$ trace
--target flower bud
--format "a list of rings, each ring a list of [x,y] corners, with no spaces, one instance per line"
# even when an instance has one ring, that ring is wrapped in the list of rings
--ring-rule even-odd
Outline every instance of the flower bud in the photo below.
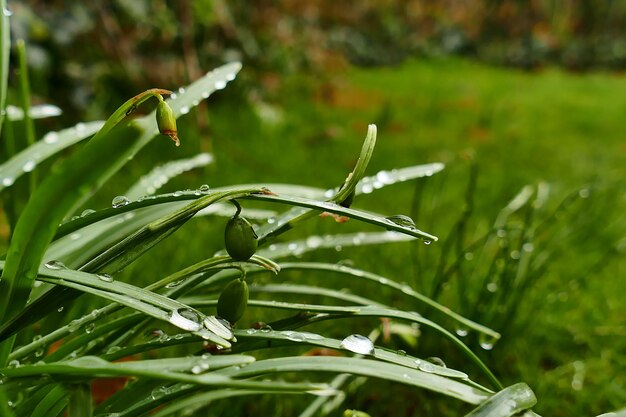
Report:
[[[178,147],[180,144],[177,134],[176,119],[172,110],[170,106],[161,98],[157,106],[156,113],[157,124],[159,129],[159,133],[169,136],[175,143]]]
[[[251,224],[244,218],[239,216],[235,216],[229,220],[226,226],[224,235],[225,239],[225,248],[230,257],[237,261],[244,261],[249,259],[256,252],[258,243],[257,240],[257,236]]]
[[[247,306],[249,293],[247,284],[243,277],[230,282],[224,289],[218,299],[217,308],[217,315],[229,321],[232,325],[237,322],[243,315]]]

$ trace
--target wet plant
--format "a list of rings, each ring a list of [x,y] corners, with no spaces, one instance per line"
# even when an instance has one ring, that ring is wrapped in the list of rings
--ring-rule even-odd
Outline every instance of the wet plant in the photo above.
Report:
[[[374,213],[358,208],[359,195],[407,181],[420,181],[445,169],[441,162],[392,169],[367,176],[367,168],[376,144],[377,128],[370,124],[356,164],[340,187],[318,188],[289,184],[252,184],[213,188],[199,184],[196,189],[156,194],[167,179],[212,159],[204,155],[154,168],[122,195],[113,197],[109,208],[81,209],[142,148],[165,133],[178,143],[176,119],[235,79],[242,66],[237,62],[224,65],[171,94],[168,90],[154,89],[138,94],[120,106],[106,121],[86,123],[58,132],[51,132],[35,140],[23,43],[19,46],[21,116],[5,117],[1,124],[5,151],[0,169],[0,184],[10,237],[7,251],[0,264],[0,416],[142,416],[175,416],[198,412],[215,403],[238,397],[275,396],[277,403],[288,394],[302,394],[300,416],[325,415],[344,407],[345,394],[354,394],[365,378],[381,379],[440,394],[466,406],[470,416],[532,416],[536,397],[524,382],[504,388],[489,366],[453,331],[461,327],[491,341],[501,338],[500,333],[437,302],[434,292],[427,295],[406,284],[353,265],[300,260],[303,255],[338,247],[380,245],[417,240],[430,245],[439,238],[422,230],[406,215]],[[223,226],[225,217],[230,218],[217,235],[196,237],[224,242],[224,250],[156,277],[145,277],[131,267],[140,260],[160,256],[159,242],[176,238],[176,230],[203,219]],[[468,366],[454,369],[438,358],[422,358],[395,348],[389,334],[415,343],[424,329],[431,339],[449,344]],[[308,274],[335,275],[376,288],[372,299],[327,284],[306,285]],[[335,233],[294,239],[289,234],[319,216],[335,220]],[[416,312],[395,308],[389,294],[402,294],[412,299]],[[159,101],[155,112],[133,119],[129,116],[151,99]],[[8,56],[7,14],[3,15],[3,60]],[[3,61],[1,107],[5,109],[6,65]],[[84,140],[89,142],[66,157],[61,152]],[[96,387],[103,380],[111,390],[105,397]],[[86,296],[98,300],[96,308],[87,310]],[[341,229],[347,222],[359,230],[345,234]],[[349,415],[365,415],[366,410],[348,410]]]

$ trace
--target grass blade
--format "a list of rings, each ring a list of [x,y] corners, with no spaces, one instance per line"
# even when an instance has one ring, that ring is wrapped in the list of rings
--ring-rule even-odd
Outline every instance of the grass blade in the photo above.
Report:
[[[56,132],[50,132],[43,137],[43,139],[23,150],[1,165],[0,166],[0,191],[14,184],[16,180],[48,158],[72,145],[85,139],[93,135],[102,127],[104,122],[98,121],[93,122],[81,123],[73,127]]]
[[[518,383],[502,390],[495,394],[464,417],[511,417],[531,408],[538,402],[532,390],[525,383]]]

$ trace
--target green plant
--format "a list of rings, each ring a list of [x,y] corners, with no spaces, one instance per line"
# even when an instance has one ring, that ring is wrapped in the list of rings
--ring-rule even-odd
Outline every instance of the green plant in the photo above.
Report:
[[[504,389],[486,365],[447,328],[417,313],[398,310],[382,303],[326,287],[273,283],[253,286],[253,294],[305,294],[333,299],[338,303],[315,304],[253,299],[248,304],[255,308],[290,311],[294,314],[250,329],[235,329],[212,313],[224,284],[245,269],[248,275],[284,270],[327,271],[375,283],[382,291],[399,290],[445,319],[496,339],[500,334],[457,314],[406,286],[354,267],[312,262],[275,263],[282,258],[328,247],[387,243],[417,238],[429,244],[438,238],[417,229],[410,219],[396,215],[387,217],[348,207],[347,201],[358,197],[366,187],[379,188],[433,174],[443,169],[442,163],[411,167],[364,176],[376,142],[376,128],[371,124],[356,166],[337,191],[281,184],[236,186],[212,190],[202,186],[196,190],[157,195],[147,186],[134,202],[123,196],[114,197],[111,209],[76,211],[118,170],[156,135],[155,113],[130,121],[128,116],[148,99],[169,93],[160,89],[151,89],[128,100],[106,121],[87,131],[84,126],[35,143],[30,125],[25,54],[20,53],[22,109],[27,142],[17,141],[0,169],[4,203],[15,215],[10,218],[11,238],[5,259],[1,261],[0,302],[0,409],[3,415],[60,415],[67,409],[71,415],[143,415],[161,406],[156,415],[177,415],[181,406],[202,408],[215,399],[265,393],[308,393],[333,396],[346,382],[339,376],[330,383],[309,383],[300,374],[310,372],[333,372],[381,378],[434,391],[479,406],[471,415],[486,415],[496,408],[503,417],[530,409],[536,400],[527,385],[520,384]],[[251,210],[248,217],[266,220],[257,230],[259,251],[243,263],[220,253],[151,282],[145,288],[118,279],[119,273],[142,256],[150,256],[154,247],[204,210],[235,199],[293,206],[277,216]],[[484,380],[490,389],[470,379],[466,373],[397,351],[374,346],[380,332],[375,325],[368,337],[355,334],[339,339],[297,329],[319,323],[359,317],[387,318],[430,328],[447,340],[477,369],[475,379]],[[387,231],[307,237],[304,241],[270,242],[321,211],[342,223],[350,218],[382,228]],[[169,104],[176,118],[234,78],[241,66],[235,63],[223,66],[171,96]],[[114,377],[137,378],[93,409],[89,380]],[[93,133],[87,145],[48,168],[40,163]],[[305,345],[357,354],[352,357],[294,355]],[[74,304],[85,293],[109,302],[86,314]],[[161,331],[145,333],[156,323],[163,323],[177,333],[171,337]],[[414,327],[396,326],[393,331],[408,339],[415,338]],[[312,414],[326,403],[324,396],[304,412]],[[57,313],[67,308],[69,323],[58,322]],[[285,375],[284,379],[258,380],[272,374]],[[22,189],[27,179],[31,195],[27,200]],[[270,347],[256,358],[246,353]],[[115,362],[132,355],[133,361]]]

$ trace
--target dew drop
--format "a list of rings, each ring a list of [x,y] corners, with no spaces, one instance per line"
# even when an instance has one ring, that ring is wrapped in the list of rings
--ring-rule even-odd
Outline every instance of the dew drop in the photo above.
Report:
[[[466,337],[468,334],[468,329],[464,327],[458,327],[455,331],[456,334],[460,337]]]
[[[167,288],[173,288],[178,286],[184,282],[184,279],[169,283],[164,287]]]
[[[204,184],[200,186],[198,190],[203,193],[206,193],[210,191],[210,188],[208,184]]]
[[[114,281],[114,279],[110,274],[102,273],[100,274],[96,274],[97,277],[102,281],[107,282],[109,283]]]
[[[432,373],[436,370],[433,364],[427,361],[416,359],[416,361],[415,362],[419,370],[424,371],[422,372]]]
[[[14,359],[14,360],[9,361],[7,365],[8,368],[17,368],[21,366],[21,365],[19,361]]]
[[[423,243],[426,245],[429,245],[433,242],[430,240],[425,239],[424,241],[423,239]]]
[[[389,221],[400,226],[409,228],[414,229],[416,228],[414,221],[409,217],[405,215],[392,215],[385,218]]]
[[[482,333],[479,337],[479,346],[485,350],[492,350],[494,346],[497,341],[497,339],[491,336],[483,334]]]
[[[188,106],[184,106],[180,108],[180,113],[181,115],[185,115],[185,114],[189,113],[190,109]]]
[[[445,363],[441,358],[437,357],[430,357],[426,359],[429,362],[440,367],[445,368],[447,367]]]
[[[57,310],[60,314],[64,309],[64,307],[62,306],[57,309]]]
[[[125,196],[121,195],[113,198],[111,205],[112,205],[112,208],[117,208],[122,207],[129,204],[130,203],[129,199]]]
[[[88,333],[88,334],[93,332],[95,328],[95,323],[89,323],[85,328],[85,332]]]
[[[185,91],[186,91],[184,87],[180,87],[178,90],[178,93],[181,94],[185,93]]]
[[[4,177],[2,180],[2,184],[6,187],[12,186],[15,180],[15,179],[11,177]]]
[[[234,337],[230,323],[228,321],[217,316],[209,316],[205,318],[203,323],[205,328],[216,335],[225,339],[230,340]]]
[[[50,132],[46,134],[43,139],[46,144],[54,144],[58,142],[58,134],[55,132]]]
[[[36,165],[36,162],[33,160],[29,160],[25,162],[22,168],[24,172],[29,173],[27,172],[31,172],[35,169]]]
[[[190,309],[186,308],[180,308],[171,312],[169,319],[170,323],[184,330],[191,331],[196,331],[200,330],[202,326],[200,316],[194,311]]]
[[[214,86],[216,90],[220,90],[225,88],[227,83],[225,80],[216,80],[215,84]]]
[[[85,209],[80,215],[80,217],[85,217],[90,215],[96,212],[92,209]]]
[[[372,185],[373,184],[365,183],[363,185],[362,183],[361,192],[364,194],[369,194],[373,192],[374,188]]]
[[[57,260],[52,260],[47,262],[43,265],[47,268],[53,270],[57,270],[66,269],[66,266],[61,262]]]
[[[287,338],[288,339],[295,342],[304,342],[307,338],[302,334],[298,332],[292,331],[284,331],[283,333]]]
[[[369,355],[374,354],[374,345],[370,339],[364,336],[357,334],[353,334],[343,339],[340,346],[345,349],[358,354]]]
[[[165,396],[168,392],[168,388],[164,386],[154,388],[151,393],[151,397],[153,400],[157,400]]]

